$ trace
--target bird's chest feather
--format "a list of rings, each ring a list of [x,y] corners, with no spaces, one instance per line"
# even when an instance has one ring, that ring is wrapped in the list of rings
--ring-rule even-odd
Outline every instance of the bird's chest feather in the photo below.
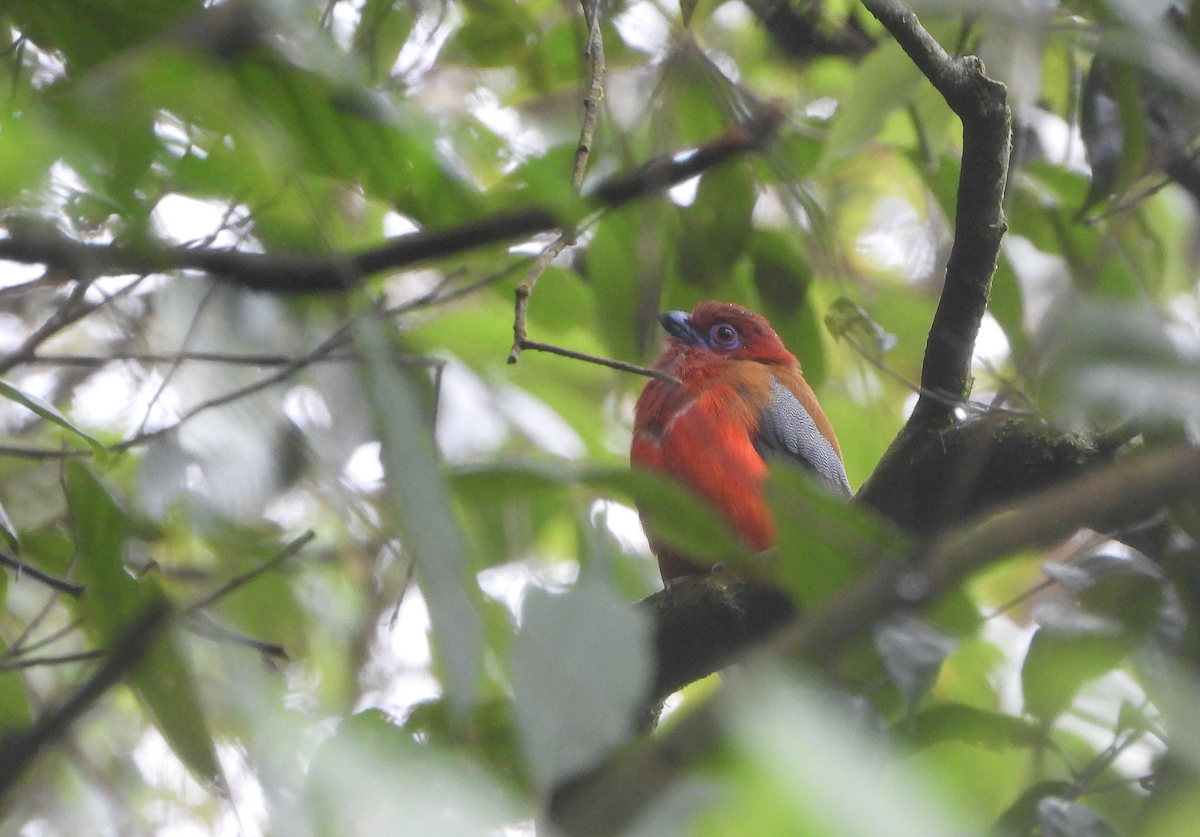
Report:
[[[761,383],[736,374],[717,377],[698,390],[664,384],[664,389],[653,402],[641,404],[633,441],[632,458],[639,466],[673,475],[724,512],[736,529],[754,546],[764,549],[771,536],[771,528],[761,496],[761,487],[768,469],[753,443],[758,421],[758,411],[770,392],[771,378],[763,373]]]

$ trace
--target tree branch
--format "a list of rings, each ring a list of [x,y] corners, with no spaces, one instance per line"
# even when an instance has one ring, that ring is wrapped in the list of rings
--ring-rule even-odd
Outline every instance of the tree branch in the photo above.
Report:
[[[847,646],[865,636],[878,621],[901,609],[927,605],[959,585],[966,577],[1020,549],[1053,543],[1086,526],[1106,532],[1136,523],[1184,497],[1200,494],[1200,449],[1184,444],[1142,453],[1089,472],[1066,483],[1017,501],[982,519],[956,527],[933,541],[913,561],[889,564],[851,587],[826,607],[787,628],[770,643],[771,659],[784,655],[802,663],[829,666]],[[557,828],[568,837],[604,837],[621,832],[643,812],[681,772],[710,750],[720,737],[721,695],[698,708],[656,740],[641,740],[589,775],[558,789],[551,800],[550,814]],[[769,659],[764,652],[749,664]]]
[[[77,598],[85,594],[85,588],[81,585],[48,574],[10,554],[0,551],[0,565],[8,566],[16,572],[18,577],[27,576],[38,581],[55,590]]]
[[[324,293],[345,291],[366,276],[517,239],[561,227],[561,221],[547,208],[528,207],[495,214],[451,229],[419,232],[395,237],[379,247],[355,253],[322,254],[258,253],[227,249],[197,248],[157,249],[116,244],[90,244],[73,239],[52,228],[14,223],[7,228],[7,237],[0,240],[0,258],[23,263],[40,263],[84,277],[194,269],[254,290],[282,293]],[[632,171],[618,175],[600,184],[589,200],[596,208],[613,207],[675,185],[742,153],[762,149],[774,135],[783,116],[772,111],[725,132],[710,143],[683,155],[659,157]]]
[[[1006,229],[1002,206],[1011,147],[1011,117],[1004,85],[988,77],[981,61],[974,56],[952,57],[930,36],[910,9],[896,0],[863,0],[865,6],[886,28],[963,122],[963,149],[955,219],[954,241],[947,265],[944,286],[928,338],[921,379],[922,389],[958,400],[969,394],[971,361],[976,337],[988,300],[991,279],[997,263],[1001,239]],[[942,427],[953,420],[953,410],[946,402],[922,395],[905,429]]]
[[[929,536],[1034,491],[1050,488],[1110,460],[1113,453],[1078,436],[1060,434],[1033,416],[982,417],[921,436],[922,444],[910,446],[885,479],[869,481],[854,499],[902,527]],[[762,642],[795,614],[785,595],[747,579],[717,573],[684,579],[638,603],[653,613],[655,619],[657,668],[650,703],[655,704],[685,685],[723,669],[752,646]]]
[[[30,729],[9,734],[0,740],[0,800],[27,770],[39,753],[64,735],[71,725],[126,673],[133,669],[145,654],[150,644],[169,616],[170,608],[163,599],[154,604],[117,639],[103,664],[63,703],[42,713]]]

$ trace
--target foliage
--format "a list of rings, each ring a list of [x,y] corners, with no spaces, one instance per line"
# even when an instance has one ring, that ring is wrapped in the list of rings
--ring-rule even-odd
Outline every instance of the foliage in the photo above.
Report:
[[[721,731],[645,812],[646,834],[1183,835],[1194,831],[1200,788],[1195,719],[1200,501],[1180,495],[1145,538],[1082,531],[1064,544],[1008,554],[919,613],[891,614],[818,666],[760,652],[724,682],[702,681],[673,698],[660,732],[646,729],[654,627],[634,603],[658,587],[633,506],[653,516],[657,536],[777,587],[810,614],[883,565],[918,555],[928,542],[780,470],[768,485],[781,543],[766,556],[750,556],[695,496],[625,466],[639,376],[547,352],[512,350],[514,292],[524,280],[529,338],[636,365],[655,357],[657,312],[717,297],[763,311],[798,358],[838,432],[853,486],[870,476],[911,410],[952,238],[963,143],[961,122],[886,30],[854,3],[615,0],[583,8],[540,0],[225,0],[11,0],[0,8],[11,42],[0,54],[0,250],[0,462],[0,835],[92,832],[530,834],[553,792],[641,736],[661,740],[710,707]],[[1199,14],[1177,10],[1152,18],[1133,0],[1063,4],[941,3],[923,19],[947,50],[976,53],[1009,88],[1017,139],[1005,200],[1008,229],[962,415],[1026,409],[1127,452],[1200,433],[1200,306],[1195,239],[1200,182],[1193,158],[1200,87]],[[165,247],[222,248],[310,257],[361,252],[407,232],[456,229],[534,207],[576,227],[519,241],[459,246],[415,265],[344,279],[345,292],[267,295],[194,270],[155,271]],[[780,125],[772,141],[619,208],[586,199],[605,178],[729,141],[748,120]],[[165,601],[173,616],[109,690],[88,691],[132,624]],[[46,231],[144,259],[122,267],[97,258],[19,257],[17,242]],[[598,127],[581,135],[582,102],[597,83]],[[37,757],[14,774],[4,761],[33,742]]]

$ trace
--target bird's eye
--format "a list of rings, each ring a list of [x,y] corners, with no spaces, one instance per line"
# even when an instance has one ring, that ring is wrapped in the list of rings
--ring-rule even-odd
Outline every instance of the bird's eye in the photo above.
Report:
[[[740,344],[740,336],[737,330],[732,326],[726,323],[720,323],[712,327],[710,334],[710,344],[715,348],[730,350],[738,348]]]

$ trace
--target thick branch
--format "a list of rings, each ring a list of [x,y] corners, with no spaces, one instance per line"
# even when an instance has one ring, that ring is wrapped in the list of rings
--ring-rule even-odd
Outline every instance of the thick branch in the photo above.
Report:
[[[1011,144],[1011,119],[1004,85],[988,77],[980,60],[974,56],[952,57],[928,34],[912,11],[896,0],[864,0],[864,6],[885,26],[925,76],[931,81],[963,123],[963,151],[957,199],[954,242],[948,262],[944,287],[929,335],[922,371],[921,386],[926,390],[956,399],[969,395],[971,361],[977,333],[987,304],[991,279],[997,263],[1001,239],[1006,229],[1002,208]],[[943,426],[953,419],[953,409],[944,401],[922,395],[906,429]]]
[[[883,477],[873,477],[854,498],[904,528],[930,535],[1029,493],[1049,488],[1108,461],[1111,453],[1078,436],[1057,434],[1051,427],[1032,417],[980,418],[916,437]],[[684,580],[640,602],[655,615],[657,667],[651,702],[656,703],[686,684],[723,669],[752,646],[765,640],[794,614],[784,595],[752,582],[718,573]]]
[[[1021,549],[1054,542],[1085,526],[1108,531],[1136,523],[1183,497],[1200,493],[1200,450],[1185,444],[1145,453],[1096,470],[1012,504],[979,521],[954,528],[931,543],[916,561],[883,567],[813,615],[793,625],[771,643],[771,650],[811,664],[828,665],[851,643],[863,637],[881,619],[900,609],[928,604],[955,587],[969,575]],[[719,737],[722,703],[719,697],[701,707],[654,741],[641,741],[593,773],[557,791],[549,810],[558,830],[571,837],[598,837],[620,833],[655,800],[680,772],[708,752]]]
[[[536,233],[559,228],[562,222],[549,210],[539,207],[526,207],[480,219],[448,230],[424,231],[396,237],[383,245],[366,251],[328,255],[260,253],[226,249],[194,248],[159,249],[113,244],[89,244],[70,238],[55,229],[14,224],[7,229],[8,236],[0,240],[0,259],[29,263],[42,263],[73,275],[90,277],[187,269],[199,270],[250,289],[283,293],[320,293],[344,291],[366,276],[464,252],[484,246],[526,238]],[[597,208],[617,206],[675,185],[738,154],[761,149],[773,137],[782,116],[773,111],[733,129],[684,156],[657,158],[632,171],[614,176],[598,186],[590,201]]]

